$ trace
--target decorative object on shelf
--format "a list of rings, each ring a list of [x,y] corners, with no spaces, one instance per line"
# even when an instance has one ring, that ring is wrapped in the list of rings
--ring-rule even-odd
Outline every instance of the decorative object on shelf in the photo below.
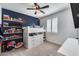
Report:
[[[17,22],[18,21],[19,22],[23,22],[22,18],[18,18]]]
[[[22,33],[22,29],[11,28],[11,29],[4,30],[4,34],[15,34]]]
[[[7,22],[11,21],[9,22],[13,21],[11,22],[16,22],[23,23],[23,22],[22,18],[16,18],[18,19],[14,18],[11,17],[9,20],[3,19],[3,21]]]
[[[12,50],[15,46],[16,42],[15,41],[11,41],[7,43],[7,51],[8,51]]]
[[[23,46],[23,42],[18,42],[17,44],[16,42],[15,48],[19,48]]]
[[[4,36],[6,41],[7,40],[19,39],[23,37],[21,35],[17,35],[13,34],[15,35],[9,36],[6,35]]]
[[[15,30],[17,29],[13,28],[12,29],[12,33],[15,33]]]
[[[7,22],[3,22],[3,27],[7,27],[9,24]]]
[[[0,55],[1,53],[2,42],[0,40]]]
[[[1,34],[0,37],[0,42],[2,42],[2,40],[6,40],[5,39]]]
[[[5,14],[3,14],[3,20],[9,21],[10,20],[10,16]]]

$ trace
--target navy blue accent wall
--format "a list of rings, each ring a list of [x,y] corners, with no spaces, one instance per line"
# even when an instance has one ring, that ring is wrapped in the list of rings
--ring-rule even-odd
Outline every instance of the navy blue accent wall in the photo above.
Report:
[[[32,26],[33,24],[40,25],[40,23],[39,19],[28,15],[23,14],[9,10],[2,8],[2,14],[10,15],[10,17],[17,18],[22,18],[24,22],[23,25],[24,26]]]

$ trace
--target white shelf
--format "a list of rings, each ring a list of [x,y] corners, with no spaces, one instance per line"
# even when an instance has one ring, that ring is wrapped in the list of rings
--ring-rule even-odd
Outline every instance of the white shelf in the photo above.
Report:
[[[42,28],[34,28],[26,27],[22,29],[27,29],[25,30],[29,33],[35,33],[44,32],[46,31]]]
[[[19,21],[13,20],[5,20],[5,19],[2,21],[11,22],[16,22],[23,23],[23,21]]]

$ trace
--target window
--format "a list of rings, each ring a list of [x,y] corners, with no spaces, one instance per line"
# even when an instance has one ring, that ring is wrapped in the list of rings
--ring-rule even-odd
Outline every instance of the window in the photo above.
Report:
[[[48,20],[47,21],[47,30],[46,28],[47,32],[53,32],[57,33],[58,31],[58,18],[56,16],[55,18]]]
[[[47,20],[47,32],[51,32],[51,20]]]

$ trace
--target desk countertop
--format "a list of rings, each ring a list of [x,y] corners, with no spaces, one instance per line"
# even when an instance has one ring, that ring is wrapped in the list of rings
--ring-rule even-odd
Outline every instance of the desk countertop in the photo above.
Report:
[[[79,44],[77,39],[73,38],[68,38],[64,43],[59,49],[58,52],[64,55],[71,56],[79,56]]]

